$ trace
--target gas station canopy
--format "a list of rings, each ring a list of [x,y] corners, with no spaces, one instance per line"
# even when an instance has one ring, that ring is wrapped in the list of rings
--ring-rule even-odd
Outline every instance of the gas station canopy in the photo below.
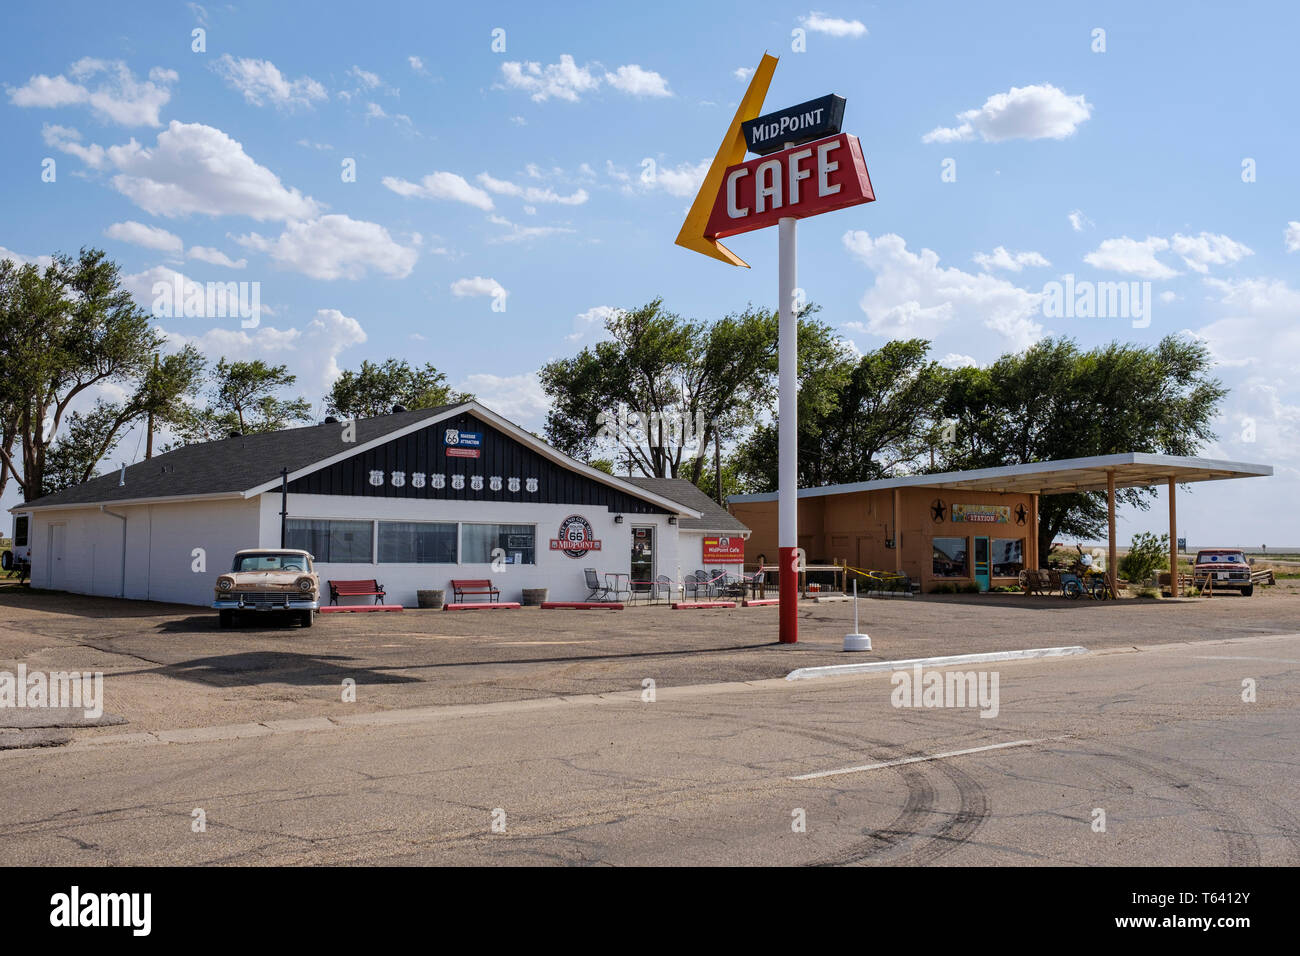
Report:
[[[912,476],[804,489],[799,490],[800,498],[904,487],[930,487],[962,490],[1052,495],[1072,492],[1107,491],[1109,474],[1113,474],[1115,488],[1163,485],[1172,480],[1178,484],[1212,480],[1272,476],[1272,466],[1209,459],[1131,452],[1119,454],[1042,462],[965,471]],[[732,495],[734,501],[775,500],[775,494]]]

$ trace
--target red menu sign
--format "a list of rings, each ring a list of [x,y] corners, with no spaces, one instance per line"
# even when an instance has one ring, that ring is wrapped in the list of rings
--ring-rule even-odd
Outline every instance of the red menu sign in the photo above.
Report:
[[[702,555],[705,564],[744,564],[744,538],[740,536],[714,536],[703,536]]]

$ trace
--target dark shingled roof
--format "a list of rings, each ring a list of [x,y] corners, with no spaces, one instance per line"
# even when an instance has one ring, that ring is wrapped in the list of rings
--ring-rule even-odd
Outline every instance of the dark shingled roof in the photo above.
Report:
[[[679,518],[679,527],[684,530],[695,530],[740,533],[747,533],[750,529],[690,481],[683,479],[640,477],[632,477],[624,479],[647,491],[677,502],[692,510],[702,512],[702,518]]]
[[[341,423],[330,423],[189,445],[126,467],[125,484],[119,485],[120,469],[25,504],[36,506],[109,503],[128,500],[241,492],[279,478],[282,467],[291,473],[346,450],[341,440]],[[431,418],[458,405],[447,405],[356,420],[356,447],[427,418]]]

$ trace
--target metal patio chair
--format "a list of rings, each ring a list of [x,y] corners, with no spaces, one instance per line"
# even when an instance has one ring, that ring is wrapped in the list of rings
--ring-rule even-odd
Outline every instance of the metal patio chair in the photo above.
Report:
[[[583,568],[585,581],[589,591],[585,601],[606,601],[610,600],[608,587],[601,583],[599,575],[595,568]]]

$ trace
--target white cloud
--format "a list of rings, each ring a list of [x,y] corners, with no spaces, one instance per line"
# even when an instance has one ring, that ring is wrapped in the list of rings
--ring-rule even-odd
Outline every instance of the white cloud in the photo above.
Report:
[[[53,258],[47,255],[29,256],[18,253],[0,246],[0,260],[9,260],[20,266],[30,264],[36,265],[43,269],[53,264]]]
[[[427,75],[428,73],[421,57],[411,54],[408,58],[408,64],[413,71],[421,75]]]
[[[328,93],[321,83],[306,75],[294,80],[287,79],[271,61],[252,58],[235,59],[229,54],[223,54],[213,65],[213,69],[225,79],[230,86],[240,92],[248,103],[260,106],[268,103],[282,109],[309,107],[312,103],[328,99]]]
[[[669,97],[673,95],[668,88],[667,80],[659,73],[646,70],[637,64],[618,66],[614,73],[605,73],[605,79],[608,84],[621,91],[635,96],[658,97]]]
[[[164,229],[129,220],[111,225],[105,230],[105,235],[109,238],[165,252],[174,255],[180,255],[184,248],[183,240],[178,236]]]
[[[489,277],[476,276],[471,278],[461,278],[452,283],[450,291],[456,297],[500,296],[507,296],[509,292],[496,280]]]
[[[501,68],[506,86],[531,93],[533,101],[542,102],[553,97],[576,103],[583,94],[599,88],[600,80],[588,66],[577,67],[571,54],[562,54],[559,63],[544,65],[537,62],[504,62]]]
[[[1010,92],[991,95],[982,107],[957,114],[962,123],[956,127],[939,127],[924,135],[921,141],[943,143],[974,140],[977,135],[986,142],[999,142],[1014,139],[1063,139],[1072,135],[1080,124],[1090,118],[1093,108],[1082,95],[1071,96],[1050,84],[1011,88]]]
[[[185,344],[193,344],[212,361],[223,356],[231,360],[249,360],[258,358],[285,364],[299,379],[292,388],[293,394],[301,394],[315,404],[325,395],[341,372],[338,356],[352,346],[363,344],[368,338],[359,321],[335,309],[319,309],[305,328],[261,326],[255,329],[213,328],[195,336],[163,329],[169,345],[178,348]]]
[[[186,125],[174,120],[157,138],[156,147],[143,147],[133,139],[127,144],[108,148],[108,160],[121,172],[112,179],[115,188],[149,213],[172,218],[197,213],[211,216],[244,215],[260,221],[310,218],[318,213],[320,204],[292,188],[286,188],[270,170],[259,165],[244,152],[241,144],[217,128],[195,123]]]
[[[330,214],[311,221],[290,222],[278,239],[265,238],[256,233],[236,237],[236,241],[246,247],[269,254],[274,261],[284,267],[318,279],[360,279],[372,271],[394,278],[403,278],[410,274],[418,257],[418,251],[395,242],[384,227],[372,222],[355,220],[346,215]]]
[[[488,241],[497,243],[525,241],[565,234],[570,234],[576,232],[572,228],[556,226],[520,226],[501,216],[491,215],[488,220],[494,224],[507,227],[510,231],[505,234],[494,237]]]
[[[364,70],[358,66],[354,65],[347,71],[347,75],[351,76],[358,80],[366,89],[374,89],[379,87],[383,84],[383,80],[375,73]]]
[[[755,71],[754,68],[740,67],[733,71],[733,76],[741,81],[748,81],[753,75]]]
[[[1040,253],[1033,251],[1010,253],[1004,246],[998,246],[990,253],[978,253],[973,257],[973,261],[986,271],[1001,269],[1014,272],[1021,272],[1025,266],[1036,267],[1047,267],[1052,264]]]
[[[484,188],[495,194],[521,198],[530,203],[550,203],[566,205],[580,205],[588,202],[589,194],[581,188],[568,195],[557,194],[552,188],[524,187],[510,181],[497,179],[486,173],[481,173],[476,179]]]
[[[808,30],[839,38],[857,38],[867,35],[868,31],[864,24],[857,20],[848,20],[829,16],[815,11],[799,19]]]
[[[603,82],[620,91],[635,96],[664,97],[672,96],[667,80],[660,74],[635,64],[628,64],[616,67],[612,72],[606,71],[597,64],[577,65],[572,55],[562,53],[558,63],[544,65],[535,61],[509,61],[502,64],[501,69],[505,87],[529,92],[533,101],[542,102],[554,98],[576,103],[584,94],[596,91]]]
[[[1300,251],[1300,221],[1290,221],[1285,232],[1285,239],[1287,251],[1292,252]]]
[[[981,363],[971,356],[957,353],[948,353],[938,360],[941,366],[950,369],[956,369],[964,367],[973,367],[977,368],[982,367]]]
[[[674,166],[662,165],[648,166],[643,163],[641,171],[634,176],[607,160],[607,173],[612,179],[624,183],[623,191],[628,194],[660,190],[677,197],[688,197],[696,194],[709,168],[711,160],[703,159],[697,163],[683,162]]]
[[[1179,275],[1178,271],[1160,262],[1154,254],[1169,249],[1170,242],[1163,238],[1150,236],[1141,241],[1125,237],[1103,240],[1096,250],[1085,255],[1084,261],[1097,268],[1134,275],[1147,279],[1164,279]]]
[[[5,87],[10,100],[14,106],[34,108],[57,108],[74,105],[89,106],[98,119],[123,126],[161,126],[159,112],[171,98],[170,87],[178,81],[178,74],[173,70],[156,67],[150,70],[148,81],[139,81],[123,61],[107,61],[85,57],[70,66],[71,80],[61,74],[51,77],[42,74],[33,76],[20,88]],[[98,76],[103,78],[94,89],[82,82]]]
[[[968,334],[981,328],[995,332],[1012,349],[1021,350],[1039,339],[1044,331],[1034,317],[1040,310],[1043,294],[1029,291],[987,274],[973,274],[951,267],[940,267],[938,254],[924,247],[919,254],[910,252],[901,236],[891,233],[874,238],[864,231],[849,231],[842,237],[846,250],[875,273],[874,284],[862,295],[860,306],[867,317],[866,323],[848,323],[848,329],[884,337],[933,337],[948,329]]]
[[[488,373],[475,373],[467,376],[456,385],[459,390],[470,392],[484,405],[526,429],[540,431],[545,423],[545,415],[551,404],[542,388],[537,374],[533,372],[519,375],[501,376]]]
[[[223,252],[212,247],[198,246],[192,246],[186,254],[187,258],[197,260],[232,269],[244,269],[247,265],[247,259],[233,260]]]
[[[1187,266],[1197,272],[1207,273],[1209,265],[1221,265],[1235,263],[1246,256],[1253,255],[1253,250],[1225,235],[1217,235],[1202,231],[1198,236],[1186,236],[1176,233],[1171,240],[1171,249],[1181,257]]]
[[[1083,214],[1081,210],[1076,209],[1069,213],[1067,217],[1074,231],[1078,232],[1082,232],[1086,226],[1090,227],[1095,224]]]
[[[382,185],[401,196],[408,198],[412,197],[449,200],[464,203],[486,211],[494,209],[493,199],[483,190],[470,184],[462,177],[454,173],[443,171],[437,171],[423,177],[418,184],[394,177],[383,177]]]
[[[42,138],[47,145],[77,157],[93,169],[102,167],[106,158],[106,152],[103,147],[96,144],[85,146],[81,145],[81,135],[78,130],[57,125],[45,124],[42,129]]]
[[[599,330],[603,330],[605,322],[612,316],[622,311],[616,307],[605,305],[599,305],[591,308],[575,316],[573,324],[574,331],[566,337],[566,341],[576,342]]]

